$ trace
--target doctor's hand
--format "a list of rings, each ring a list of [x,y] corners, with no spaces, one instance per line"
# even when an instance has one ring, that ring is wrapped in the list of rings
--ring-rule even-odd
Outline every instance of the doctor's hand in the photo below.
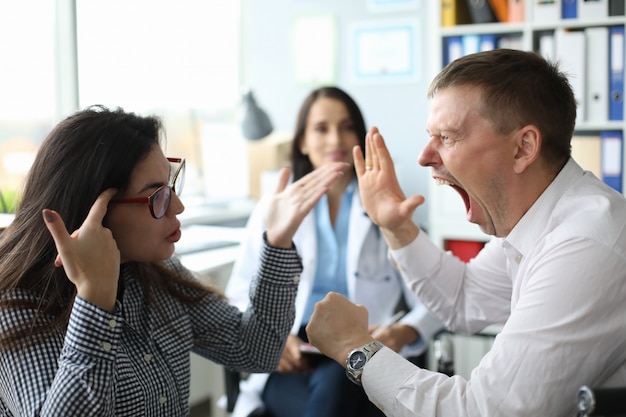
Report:
[[[392,249],[397,249],[410,243],[419,234],[419,229],[412,220],[413,213],[419,205],[423,204],[425,198],[419,194],[406,198],[399,184],[392,159],[386,146],[383,138],[376,127],[372,127],[366,135],[365,159],[358,145],[354,147],[353,153],[355,168],[357,174],[361,199],[364,207],[372,221],[380,227]]]
[[[370,326],[370,334],[374,339],[379,341],[396,352],[398,352],[406,345],[416,342],[419,337],[419,333],[411,326],[401,323],[397,323],[384,329],[379,326]]]
[[[306,343],[296,335],[290,334],[288,337],[286,344],[281,356],[277,369],[278,372],[287,373],[298,373],[310,370],[308,361],[301,351],[300,346]]]
[[[307,335],[311,344],[318,348],[321,352],[345,367],[347,356],[350,351],[374,340],[368,332],[368,312],[364,306],[354,304],[342,295],[330,291],[323,299],[315,304],[314,311],[306,328]]]
[[[70,235],[67,230],[63,220],[57,212],[48,209],[42,210],[45,223],[53,238],[58,252],[54,266],[63,267],[69,279],[76,287],[78,295],[88,301],[102,308],[110,311],[114,310],[117,293],[120,264],[120,253],[110,230],[103,226],[102,222],[107,210],[108,203],[117,191],[109,188],[98,196],[81,227]]]
[[[292,184],[287,185],[289,181],[291,171],[289,167],[284,167],[279,174],[278,186],[266,211],[264,219],[266,228],[266,237],[269,244],[276,247],[292,248],[292,239],[302,221],[334,182],[343,175],[344,171],[350,166],[346,163],[335,162],[316,169]]]

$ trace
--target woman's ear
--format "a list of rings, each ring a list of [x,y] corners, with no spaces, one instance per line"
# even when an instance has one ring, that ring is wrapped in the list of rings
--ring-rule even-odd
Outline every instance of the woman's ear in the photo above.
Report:
[[[522,173],[525,169],[539,158],[541,150],[542,138],[541,133],[537,127],[533,125],[527,125],[517,131],[516,136],[516,153],[514,159],[514,169],[516,173]]]

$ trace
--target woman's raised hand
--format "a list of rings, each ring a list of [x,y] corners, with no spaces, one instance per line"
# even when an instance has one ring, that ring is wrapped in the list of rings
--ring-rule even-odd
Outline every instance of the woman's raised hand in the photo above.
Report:
[[[115,306],[119,278],[120,258],[120,253],[110,230],[104,227],[102,223],[107,211],[107,205],[117,191],[113,189],[108,189],[99,195],[82,225],[70,235],[67,230],[63,220],[57,212],[45,208],[43,212],[45,223],[54,240],[58,253],[55,263],[57,267],[63,267],[69,279],[76,286],[78,295],[90,302],[104,309],[112,311]]]

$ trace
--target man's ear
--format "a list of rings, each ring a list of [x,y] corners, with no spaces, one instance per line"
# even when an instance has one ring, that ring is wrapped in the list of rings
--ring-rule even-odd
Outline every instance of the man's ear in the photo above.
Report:
[[[514,160],[514,171],[519,174],[526,170],[525,169],[539,158],[541,149],[542,139],[541,133],[537,127],[533,125],[527,125],[518,130],[516,134],[516,152]]]

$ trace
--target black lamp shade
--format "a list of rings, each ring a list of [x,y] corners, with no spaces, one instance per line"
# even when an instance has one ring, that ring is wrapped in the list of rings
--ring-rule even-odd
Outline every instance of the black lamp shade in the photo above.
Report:
[[[243,95],[243,101],[245,107],[241,125],[244,138],[251,140],[256,140],[261,139],[269,135],[273,130],[272,124],[266,112],[258,106],[251,90]]]

